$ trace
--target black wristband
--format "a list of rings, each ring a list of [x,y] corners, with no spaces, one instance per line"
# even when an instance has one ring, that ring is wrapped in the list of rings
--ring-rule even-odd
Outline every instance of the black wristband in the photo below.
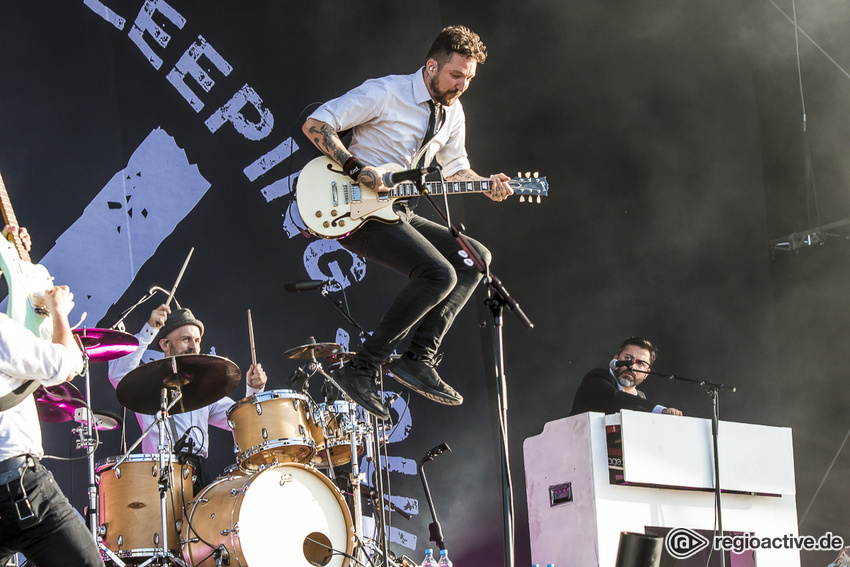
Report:
[[[359,175],[362,171],[365,166],[361,161],[356,158],[353,156],[347,160],[343,166],[343,170],[345,174],[349,176],[352,180],[357,181]]]

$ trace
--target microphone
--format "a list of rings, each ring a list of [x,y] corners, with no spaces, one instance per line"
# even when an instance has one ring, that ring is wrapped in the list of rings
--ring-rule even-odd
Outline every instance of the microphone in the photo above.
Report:
[[[382,178],[383,186],[389,189],[402,182],[413,181],[417,180],[426,175],[440,171],[440,166],[429,166],[431,167],[417,168],[408,170],[393,172],[387,172],[383,174]]]
[[[289,292],[295,292],[310,291],[321,288],[328,284],[332,283],[332,280],[327,281],[323,280],[303,280],[294,282],[286,283],[284,285],[284,289]]]
[[[615,367],[619,367],[628,366],[630,367],[634,365],[634,360],[617,360],[614,365]]]
[[[187,449],[186,453],[192,453],[194,446],[194,440],[190,438],[191,428],[188,428],[184,433],[180,439],[174,444],[173,449],[174,453],[178,455],[182,454],[184,449]]]

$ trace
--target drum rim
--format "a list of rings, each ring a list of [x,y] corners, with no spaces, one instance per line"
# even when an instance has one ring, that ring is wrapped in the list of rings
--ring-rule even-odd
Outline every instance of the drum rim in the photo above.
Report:
[[[277,399],[297,399],[307,403],[310,398],[306,395],[293,390],[283,389],[277,389],[275,390],[270,390],[257,393],[237,401],[227,410],[226,417],[229,419],[233,413],[243,406],[249,405],[253,405],[260,402]],[[284,392],[287,395],[279,395]]]
[[[127,456],[121,464],[132,462],[152,462],[159,463],[159,454],[143,454],[135,453]],[[122,456],[112,456],[101,460],[95,464],[95,470],[97,471],[111,465],[114,466]],[[178,463],[178,456],[174,454],[170,454],[170,459],[166,459],[167,462],[174,463]]]
[[[269,450],[288,446],[297,447],[305,447],[311,450],[310,455],[306,462],[313,458],[318,450],[314,439],[307,437],[299,438],[281,438],[268,441],[253,446],[238,454],[236,458],[239,468],[243,467],[244,462],[255,455],[260,454]],[[280,464],[303,464],[296,462],[285,462]],[[301,443],[294,443],[293,441],[304,441]]]

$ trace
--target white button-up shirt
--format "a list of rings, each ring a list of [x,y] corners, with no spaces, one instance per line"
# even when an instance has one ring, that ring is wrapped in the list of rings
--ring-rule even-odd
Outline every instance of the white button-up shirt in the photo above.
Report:
[[[24,327],[0,312],[0,396],[5,395],[30,380],[37,380],[44,386],[55,386],[64,382],[70,373],[81,366],[81,356],[62,345],[52,343],[37,337]],[[43,457],[42,436],[34,396],[30,395],[15,406],[0,413],[0,461],[24,454],[30,454]]]
[[[421,69],[410,75],[392,75],[367,81],[345,94],[322,105],[310,117],[326,123],[339,132],[352,129],[352,139],[348,149],[356,157],[369,165],[378,166],[393,164],[409,169],[418,164],[420,148],[426,132],[430,116],[429,95]],[[444,106],[445,120],[440,130],[428,144],[425,164],[429,164],[434,156],[443,169],[443,175],[449,176],[470,166],[465,146],[465,115],[460,101],[456,101],[450,106]]]

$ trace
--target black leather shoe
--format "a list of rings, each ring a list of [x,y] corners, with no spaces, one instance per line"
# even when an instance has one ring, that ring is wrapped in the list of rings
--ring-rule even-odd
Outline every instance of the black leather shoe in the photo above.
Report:
[[[369,368],[353,367],[349,363],[342,366],[337,374],[336,383],[354,402],[379,419],[390,420],[390,415],[377,391],[376,381],[378,376],[377,371]]]
[[[452,406],[462,405],[463,397],[440,378],[435,368],[440,361],[426,360],[414,360],[405,355],[390,363],[389,367],[392,375],[396,380],[420,394],[436,402]]]

